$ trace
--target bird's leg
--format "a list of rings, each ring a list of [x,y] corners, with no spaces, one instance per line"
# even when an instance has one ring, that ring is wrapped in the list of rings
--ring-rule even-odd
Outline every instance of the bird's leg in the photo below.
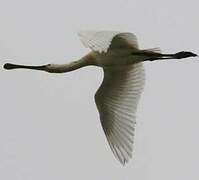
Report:
[[[179,59],[191,57],[195,57],[198,55],[191,52],[183,51],[182,51],[174,54],[158,54],[157,57],[153,57],[146,59],[150,61],[159,60],[174,59]]]
[[[182,51],[174,54],[169,54],[167,55],[166,53],[166,56],[170,56],[174,58],[172,59],[179,59],[191,57],[196,57],[197,55],[197,54],[190,52],[186,51]],[[164,53],[163,56],[165,56]]]

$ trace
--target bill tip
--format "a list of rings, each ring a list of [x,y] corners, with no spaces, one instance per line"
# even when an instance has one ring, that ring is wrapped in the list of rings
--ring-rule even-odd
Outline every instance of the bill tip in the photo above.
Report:
[[[5,63],[7,64],[4,64],[3,68],[9,70],[7,69],[12,69],[12,65],[9,63]]]

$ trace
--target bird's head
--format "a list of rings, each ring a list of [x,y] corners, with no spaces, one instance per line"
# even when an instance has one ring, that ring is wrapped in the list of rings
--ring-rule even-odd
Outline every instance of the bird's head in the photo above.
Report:
[[[173,56],[177,59],[186,58],[190,57],[194,57],[199,56],[197,54],[190,52],[186,51],[182,51],[177,53]]]

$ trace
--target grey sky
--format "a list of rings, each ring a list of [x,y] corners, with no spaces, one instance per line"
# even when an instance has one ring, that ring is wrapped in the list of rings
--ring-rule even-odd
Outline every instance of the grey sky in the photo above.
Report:
[[[0,99],[1,118],[0,133],[0,179],[7,180],[81,179],[110,180],[174,180],[178,179],[185,180],[198,180],[199,176],[199,144],[198,140],[199,132],[199,101],[198,92],[199,62],[197,57],[181,60],[172,60],[161,62],[145,63],[146,73],[146,86],[138,108],[134,155],[128,166],[122,167],[112,154],[107,143],[101,127],[93,96],[102,79],[102,70],[95,67],[84,68],[78,71],[59,75],[24,70],[6,71],[1,68],[0,75],[1,88]],[[99,30],[110,30],[129,31],[136,34],[141,48],[147,48],[160,47],[164,53],[171,53],[183,50],[190,50],[199,54],[198,38],[199,26],[198,18],[199,14],[198,8],[199,4],[196,0],[183,1],[177,0],[169,0],[165,1],[157,0],[146,1],[142,0],[137,1],[125,0],[99,0],[70,1],[58,0],[0,0],[0,63],[1,67],[6,62],[29,64],[63,63],[77,59],[89,51],[82,45],[77,36],[77,31],[90,29]]]

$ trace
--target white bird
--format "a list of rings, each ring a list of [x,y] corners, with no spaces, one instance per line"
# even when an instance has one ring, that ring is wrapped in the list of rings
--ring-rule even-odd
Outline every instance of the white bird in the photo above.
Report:
[[[127,163],[132,156],[134,131],[136,119],[136,112],[139,99],[143,90],[145,77],[143,65],[142,61],[150,61],[162,59],[178,59],[197,56],[195,53],[182,51],[175,54],[161,54],[157,47],[156,49],[140,50],[138,47],[136,36],[134,34],[126,32],[100,31],[84,31],[79,33],[79,36],[83,44],[93,50],[85,56],[78,60],[70,63],[60,65],[56,64],[50,64],[39,66],[33,66],[19,65],[7,63],[4,66],[5,69],[9,69],[24,68],[45,71],[51,73],[64,73],[78,69],[82,67],[92,65],[102,67],[104,71],[104,78],[102,83],[95,95],[95,100],[100,116],[101,123],[111,149],[116,158],[123,164]]]

